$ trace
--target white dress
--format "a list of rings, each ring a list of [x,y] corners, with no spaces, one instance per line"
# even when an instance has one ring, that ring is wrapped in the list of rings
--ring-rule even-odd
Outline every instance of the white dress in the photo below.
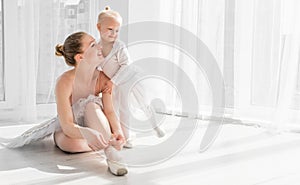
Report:
[[[72,107],[74,122],[81,126],[85,126],[83,117],[84,115],[86,105],[90,102],[93,102],[97,104],[103,109],[102,101],[101,97],[95,95],[95,86],[99,75],[99,71],[95,69],[99,64],[98,60],[94,60],[93,59],[94,63],[84,61],[79,63],[78,67],[75,74],[75,78],[73,83],[72,102]],[[40,140],[46,137],[51,135],[55,132],[61,130],[61,128],[58,117],[55,117],[51,119],[41,123],[26,131],[18,137],[10,139],[1,138],[0,143],[6,147],[11,148],[21,147],[32,142]],[[91,76],[86,76],[88,73]],[[81,76],[85,74],[84,78]]]
[[[126,138],[130,138],[130,131],[129,133],[130,124],[137,121],[129,110],[132,104],[131,100],[137,104],[139,109],[142,110],[147,117],[150,118],[150,123],[154,129],[158,132],[159,137],[164,135],[163,131],[158,129],[157,122],[154,117],[154,112],[153,108],[148,105],[148,101],[145,95],[146,94],[145,87],[141,84],[137,83],[141,76],[142,76],[143,70],[133,65],[129,65],[131,61],[128,51],[124,43],[119,40],[116,40],[110,53],[106,56],[104,61],[100,63],[97,69],[104,72],[111,80],[115,86],[113,92],[113,99],[115,111],[118,113],[120,121],[122,125],[123,132]],[[131,97],[132,99],[128,99]]]
[[[61,128],[58,117],[55,117],[51,119],[41,123],[36,126],[33,127],[26,131],[22,134],[21,135],[11,139],[2,138],[1,140],[1,144],[8,148],[14,148],[21,147],[25,145],[29,144],[35,141],[41,140],[49,136],[51,136],[54,132],[62,130],[61,129]],[[100,97],[92,95],[90,95],[86,98],[82,98],[80,99],[74,104],[72,106],[75,122],[76,123],[81,126],[84,126],[83,118],[85,107],[87,103],[92,102],[96,103],[102,107],[102,101]]]

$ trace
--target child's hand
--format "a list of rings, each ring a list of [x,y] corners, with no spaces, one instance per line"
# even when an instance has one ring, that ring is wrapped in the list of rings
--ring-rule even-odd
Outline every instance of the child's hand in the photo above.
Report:
[[[112,93],[113,83],[114,82],[111,82],[110,80],[106,82],[102,92],[104,93],[108,93],[111,94]]]

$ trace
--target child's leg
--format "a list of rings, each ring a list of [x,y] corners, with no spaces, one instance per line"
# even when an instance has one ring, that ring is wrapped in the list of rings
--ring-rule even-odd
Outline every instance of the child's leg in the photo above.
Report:
[[[131,138],[130,125],[130,114],[131,114],[128,107],[125,106],[127,103],[128,102],[121,97],[120,108],[119,110],[121,126],[123,133],[126,139],[127,139]]]
[[[118,106],[121,125],[121,126],[124,136],[126,140],[124,147],[128,148],[132,148],[134,145],[133,140],[136,138],[130,128],[130,124],[131,120],[130,119],[131,113],[129,109],[128,102],[128,95],[121,92],[119,92],[118,97],[119,106]],[[123,86],[122,88],[124,88]]]
[[[146,104],[146,101],[144,97],[143,87],[137,84],[133,90],[132,89],[133,94],[136,99],[136,100],[140,107],[147,117],[149,117],[150,121],[151,124],[153,128],[156,132],[158,137],[162,137],[165,135],[165,131],[160,128],[156,119],[155,115],[155,111],[153,107],[149,105]]]

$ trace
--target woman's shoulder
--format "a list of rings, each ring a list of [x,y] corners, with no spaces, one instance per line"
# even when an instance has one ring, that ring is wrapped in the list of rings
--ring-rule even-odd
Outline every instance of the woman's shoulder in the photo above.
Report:
[[[74,79],[75,75],[74,70],[70,70],[65,72],[57,78],[56,85],[56,89],[63,89],[65,90],[69,88],[72,88],[72,86]]]

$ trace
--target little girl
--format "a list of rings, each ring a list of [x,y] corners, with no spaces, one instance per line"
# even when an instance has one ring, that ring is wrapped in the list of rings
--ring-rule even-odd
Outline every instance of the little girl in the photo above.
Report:
[[[106,84],[105,89],[111,92],[112,86],[115,86],[114,96],[114,100],[118,100],[119,105],[118,110],[123,131],[126,141],[124,147],[131,148],[133,144],[131,136],[129,131],[130,119],[130,114],[128,102],[128,89],[126,88],[133,87],[129,84],[136,80],[138,76],[138,72],[129,67],[128,63],[130,59],[129,56],[128,51],[124,43],[117,39],[121,24],[122,24],[122,18],[118,12],[112,10],[108,7],[104,7],[106,8],[98,15],[98,19],[97,28],[99,32],[100,36],[100,44],[102,47],[102,52],[105,59],[98,67],[97,69],[104,72],[110,79]],[[133,88],[131,91],[145,114],[149,117],[152,125],[158,136],[159,137],[163,137],[165,134],[163,130],[157,126],[157,122],[154,117],[154,111],[151,107],[146,105],[143,90],[138,84],[138,88]]]

